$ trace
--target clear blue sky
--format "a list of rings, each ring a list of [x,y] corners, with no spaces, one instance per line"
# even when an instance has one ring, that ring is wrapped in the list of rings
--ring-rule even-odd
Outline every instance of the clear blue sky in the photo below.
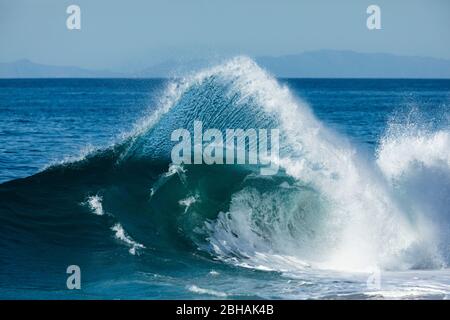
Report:
[[[39,63],[59,65],[70,65],[100,69],[104,68],[126,71],[151,65],[167,59],[186,59],[221,55],[246,54],[251,56],[292,54],[310,50],[330,49],[426,56],[450,59],[450,0],[344,0],[338,1],[266,0],[131,0],[123,1],[101,0],[0,0],[0,62],[6,62],[26,58]],[[66,27],[66,7],[74,3],[81,7],[82,30],[70,32]],[[374,3],[381,7],[382,30],[370,31],[366,28],[366,7]]]

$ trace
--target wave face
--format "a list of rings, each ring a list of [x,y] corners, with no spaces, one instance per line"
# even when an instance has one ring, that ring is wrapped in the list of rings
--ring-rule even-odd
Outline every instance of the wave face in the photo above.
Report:
[[[103,265],[106,277],[117,277],[116,269],[153,272],[163,269],[172,270],[175,278],[177,269],[204,265],[207,270],[218,263],[226,266],[275,271],[293,275],[310,270],[370,271],[379,268],[384,270],[437,269],[446,267],[449,262],[450,143],[448,130],[424,131],[405,126],[389,130],[380,143],[375,160],[362,154],[360,148],[326,127],[315,118],[308,106],[248,58],[239,57],[223,64],[170,83],[163,95],[158,109],[138,124],[133,132],[110,148],[90,153],[81,160],[53,166],[35,175],[0,185],[0,256],[4,262],[1,274],[13,269],[37,268],[34,275],[60,274],[61,266],[76,263],[93,270]],[[170,140],[172,131],[179,128],[191,130],[195,120],[203,122],[204,128],[216,128],[224,133],[226,129],[280,128],[279,173],[272,176],[261,176],[257,167],[245,165],[173,165],[169,155],[175,143]],[[20,277],[18,271],[8,277]],[[7,281],[2,275],[0,281],[5,285]]]

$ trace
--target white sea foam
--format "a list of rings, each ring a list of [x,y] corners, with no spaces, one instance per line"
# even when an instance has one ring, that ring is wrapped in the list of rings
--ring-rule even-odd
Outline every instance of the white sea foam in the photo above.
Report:
[[[415,254],[421,253],[422,259],[416,262],[421,266],[431,264],[423,259],[435,260],[438,265],[447,266],[449,261],[450,227],[449,211],[450,203],[450,131],[446,129],[431,130],[423,127],[420,122],[421,115],[414,115],[415,121],[399,122],[395,119],[392,119],[388,129],[381,142],[377,152],[377,164],[388,181],[393,193],[401,200],[410,217],[415,223],[416,231],[424,241],[420,251],[416,250]],[[428,255],[423,256],[424,251],[423,246],[427,247]]]
[[[86,203],[95,215],[104,215],[104,212],[102,204],[102,197],[98,195],[96,195],[88,197]]]
[[[115,238],[121,241],[130,247],[129,252],[130,254],[135,255],[137,254],[139,249],[141,249],[145,248],[145,246],[135,241],[128,235],[127,235],[125,231],[120,223],[117,223],[110,229],[115,232]]]
[[[198,195],[193,195],[195,196],[190,196],[186,198],[179,201],[179,205],[180,205],[186,208],[185,209],[184,213],[186,213],[191,206],[193,204],[197,202],[199,198],[198,199]]]
[[[120,223],[117,223],[111,227],[111,230],[115,232],[115,238],[121,241],[130,247],[129,252],[130,254],[134,255],[141,249],[145,248],[145,246],[133,240],[125,231]],[[94,196],[90,196],[84,204],[88,205],[94,214],[101,216],[105,214],[102,204],[103,199],[98,194]]]
[[[220,273],[214,270],[211,270],[209,273],[209,275],[213,276],[217,276],[221,274]]]
[[[442,130],[435,132],[421,132],[420,130],[413,132],[404,132],[397,135],[388,135],[383,138],[379,149],[377,162],[385,175],[391,179],[398,179],[402,176],[414,170],[419,170],[425,168],[434,168],[448,171],[450,167],[450,132]]]
[[[152,187],[150,190],[150,198],[153,197],[160,187],[162,187],[172,176],[177,175],[184,184],[186,180],[185,170],[182,165],[179,165],[171,164],[168,169],[168,171],[163,173],[155,183],[153,183]]]
[[[201,288],[195,285],[192,285],[188,287],[188,290],[194,293],[205,295],[210,295],[218,297],[224,298],[228,296],[226,293],[210,289]]]

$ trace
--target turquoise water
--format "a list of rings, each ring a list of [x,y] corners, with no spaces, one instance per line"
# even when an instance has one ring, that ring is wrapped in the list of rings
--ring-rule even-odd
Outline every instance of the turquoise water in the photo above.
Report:
[[[274,79],[248,59],[238,58],[215,68],[178,80],[144,79],[52,79],[0,80],[0,255],[0,298],[147,298],[152,299],[195,298],[447,298],[450,290],[449,253],[450,146],[449,127],[450,80],[314,79]],[[280,152],[280,171],[274,176],[261,176],[254,167],[245,165],[170,165],[171,133],[179,127],[191,130],[195,120],[203,120],[204,126],[224,131],[229,128],[279,128],[281,133]],[[66,268],[74,264],[81,267],[82,290],[68,290]],[[367,279],[374,275],[380,280],[377,286],[367,285]]]

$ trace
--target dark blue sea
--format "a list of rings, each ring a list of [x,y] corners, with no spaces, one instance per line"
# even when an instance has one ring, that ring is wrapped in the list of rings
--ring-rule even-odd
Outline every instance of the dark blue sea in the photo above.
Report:
[[[219,66],[178,79],[0,79],[0,298],[125,299],[273,298],[278,299],[335,298],[449,298],[450,288],[450,80],[406,79],[275,79],[247,58],[238,58]],[[205,128],[229,129],[278,128],[281,133],[277,175],[265,176],[257,168],[247,165],[173,164],[170,157],[174,144],[170,136],[178,127],[192,131],[194,121],[202,121]],[[68,290],[67,282],[69,265],[79,266],[81,273],[81,289]]]

